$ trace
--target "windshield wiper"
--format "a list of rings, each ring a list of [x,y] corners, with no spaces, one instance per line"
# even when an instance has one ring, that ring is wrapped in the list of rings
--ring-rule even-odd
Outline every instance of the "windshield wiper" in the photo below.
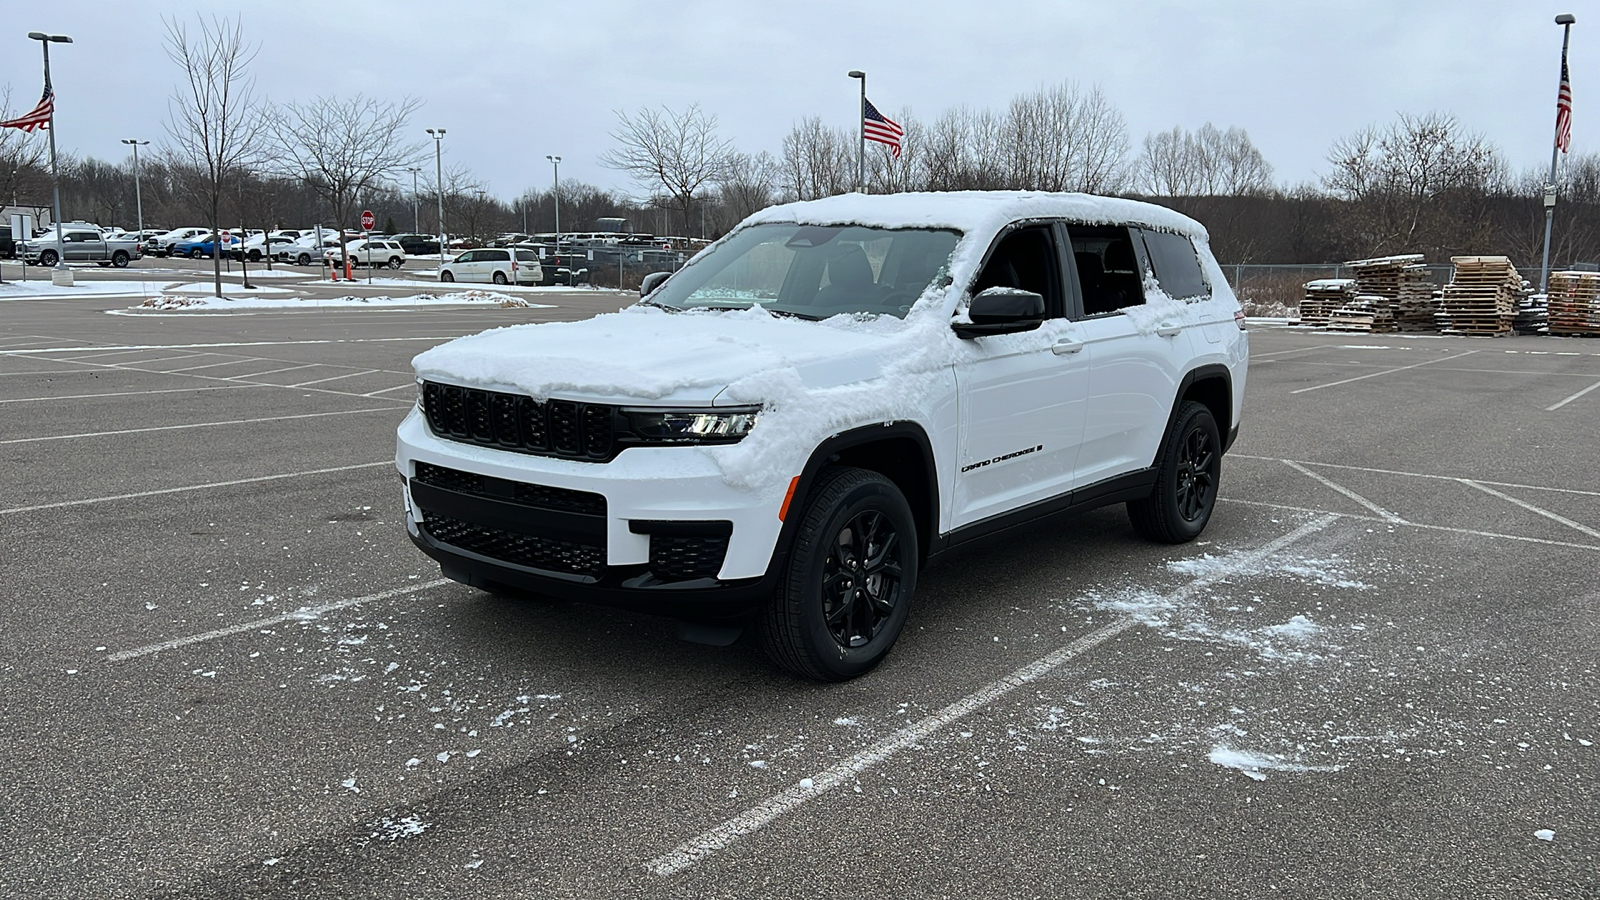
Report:
[[[641,299],[637,302],[643,305],[649,305],[664,309],[670,312],[682,312],[683,309],[660,302],[660,301],[646,297]]]

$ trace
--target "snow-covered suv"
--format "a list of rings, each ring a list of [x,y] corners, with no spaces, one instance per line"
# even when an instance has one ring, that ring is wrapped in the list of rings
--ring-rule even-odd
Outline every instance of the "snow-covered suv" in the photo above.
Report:
[[[1057,514],[1124,502],[1136,533],[1161,542],[1190,541],[1204,529],[1216,501],[1221,457],[1237,433],[1249,351],[1242,314],[1195,220],[1150,204],[1082,195],[997,192],[847,196],[774,207],[755,214],[630,308],[584,321],[505,327],[438,346],[416,357],[419,403],[397,430],[410,537],[450,578],[487,589],[524,589],[681,616],[701,640],[732,639],[739,623],[756,621],[769,656],[794,673],[825,680],[849,679],[877,665],[903,630],[920,571],[933,559],[963,544]]]

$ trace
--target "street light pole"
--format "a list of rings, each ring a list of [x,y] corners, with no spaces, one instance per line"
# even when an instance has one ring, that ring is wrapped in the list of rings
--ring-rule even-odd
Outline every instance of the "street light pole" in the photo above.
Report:
[[[860,80],[860,102],[858,110],[858,167],[857,192],[865,193],[864,180],[864,150],[865,138],[864,131],[866,102],[866,72],[859,70],[851,70],[847,76]]]
[[[560,239],[559,202],[559,164],[562,158],[558,155],[547,155],[547,160],[551,161],[553,166],[553,196],[555,220],[555,256],[560,257]]]
[[[133,151],[136,196],[137,222],[140,236],[139,240],[142,245],[144,238],[144,233],[142,214],[142,197],[140,185],[140,171],[138,149],[140,145],[148,145],[150,141],[142,141],[134,139],[122,139],[122,143],[132,146]]]
[[[418,191],[418,175],[421,171],[419,167],[410,167],[409,170],[413,175],[413,196],[414,218],[414,233],[420,233],[420,211]]]
[[[1550,263],[1550,248],[1554,211],[1556,200],[1556,184],[1558,155],[1561,150],[1561,145],[1558,122],[1558,131],[1553,140],[1550,174],[1544,191],[1545,221],[1544,245],[1541,271],[1540,294],[1547,294]],[[1562,14],[1555,17],[1555,23],[1563,26],[1562,65],[1562,82],[1561,87],[1564,91],[1567,86],[1567,73],[1566,64],[1571,24],[1575,24],[1575,16],[1568,14]],[[1570,97],[1566,102],[1570,105]]]
[[[54,123],[53,90],[51,86],[50,67],[48,48],[49,42],[71,43],[73,39],[64,35],[54,35],[37,32],[30,32],[28,38],[40,41],[43,51],[44,76],[46,90],[52,95],[52,107],[48,126],[53,188],[53,213],[58,255],[56,270],[66,271],[61,216],[60,194],[56,144],[56,128]]]
[[[443,213],[442,153],[442,139],[446,132],[443,128],[437,129],[429,128],[425,130],[436,140],[436,180],[438,211],[438,226],[440,242],[440,256],[441,264],[444,260],[446,244]]]

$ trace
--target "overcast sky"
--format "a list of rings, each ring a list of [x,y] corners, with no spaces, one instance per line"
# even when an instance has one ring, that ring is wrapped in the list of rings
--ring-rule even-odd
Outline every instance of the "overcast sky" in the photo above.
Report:
[[[1583,19],[1573,27],[1574,153],[1592,151],[1600,112],[1600,16],[1584,16],[1586,4],[1549,5],[1543,0],[1204,0],[940,0],[777,3],[718,0],[582,3],[382,0],[205,4],[165,0],[158,3],[16,3],[0,29],[0,86],[10,86],[12,113],[32,107],[40,89],[40,45],[25,36],[33,30],[70,35],[76,43],[51,45],[60,148],[77,154],[122,160],[121,137],[164,140],[169,100],[182,73],[164,52],[162,14],[192,21],[201,10],[238,16],[260,51],[252,66],[259,96],[275,101],[357,95],[423,101],[412,125],[419,143],[432,143],[422,129],[443,126],[445,163],[464,165],[503,200],[551,182],[547,153],[561,155],[561,177],[640,193],[625,176],[597,164],[616,127],[615,111],[699,103],[741,151],[775,153],[794,123],[813,115],[841,128],[854,128],[858,86],[845,72],[866,69],[869,98],[889,115],[909,111],[926,121],[955,106],[1002,108],[1016,94],[1067,81],[1101,88],[1126,120],[1133,149],[1152,131],[1212,124],[1245,128],[1285,185],[1312,181],[1327,170],[1325,155],[1333,140],[1405,112],[1447,111],[1497,144],[1514,171],[1549,166],[1561,36],[1553,15],[1572,11]]]

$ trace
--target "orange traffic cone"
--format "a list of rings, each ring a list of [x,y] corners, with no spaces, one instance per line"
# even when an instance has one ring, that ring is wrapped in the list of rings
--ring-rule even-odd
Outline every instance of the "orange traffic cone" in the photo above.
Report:
[[[345,279],[348,281],[354,281],[352,268],[353,262],[350,257],[347,256],[345,260]]]
[[[328,280],[335,282],[339,281],[336,266],[331,258],[327,260],[328,274]]]

